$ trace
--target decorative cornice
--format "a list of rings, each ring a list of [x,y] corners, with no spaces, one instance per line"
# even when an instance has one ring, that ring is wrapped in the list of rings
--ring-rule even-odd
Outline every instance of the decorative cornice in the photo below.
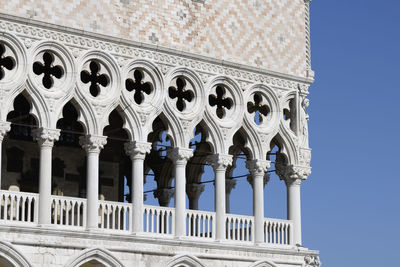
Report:
[[[54,143],[54,142],[58,140],[60,135],[60,130],[58,129],[39,128],[37,129],[32,130],[32,134],[34,138],[38,143],[40,147],[53,147]]]
[[[213,166],[214,170],[226,170],[227,167],[231,165],[232,165],[232,155],[216,154],[214,155],[212,155],[208,156],[207,161],[207,162]]]
[[[168,149],[167,157],[171,159],[175,164],[179,165],[186,164],[189,159],[193,156],[193,151],[192,149],[180,148],[176,147],[169,150]]]
[[[13,33],[23,38],[26,46],[31,46],[34,41],[41,40],[49,40],[58,41],[69,47],[77,56],[80,50],[96,49],[111,53],[116,56],[118,61],[122,62],[128,59],[148,59],[158,64],[161,68],[165,66],[169,67],[178,66],[194,69],[206,77],[216,75],[225,75],[233,77],[240,83],[259,83],[284,89],[295,90],[300,85],[313,83],[313,78],[307,77],[303,77],[271,71],[223,60],[218,60],[213,58],[191,53],[150,44],[137,42],[125,39],[112,37],[96,33],[92,33],[63,26],[59,26],[30,19],[0,13],[0,31],[5,31]]]
[[[135,141],[131,142],[125,143],[124,147],[127,155],[133,160],[138,159],[144,160],[146,156],[146,154],[150,152],[152,145],[153,144],[146,142],[142,142]]]
[[[100,153],[101,149],[103,149],[107,142],[107,137],[105,136],[100,136],[88,135],[86,136],[81,136],[79,140],[81,146],[84,148],[87,153]]]

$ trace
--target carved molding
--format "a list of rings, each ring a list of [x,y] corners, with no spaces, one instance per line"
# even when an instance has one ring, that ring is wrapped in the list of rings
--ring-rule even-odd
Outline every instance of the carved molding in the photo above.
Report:
[[[321,264],[320,260],[318,256],[312,256],[309,255],[305,256],[304,260],[306,265],[304,266],[307,267],[320,267],[321,265]]]

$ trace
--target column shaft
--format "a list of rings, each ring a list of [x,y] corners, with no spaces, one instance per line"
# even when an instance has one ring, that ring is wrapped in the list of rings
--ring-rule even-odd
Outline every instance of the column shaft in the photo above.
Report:
[[[216,223],[216,239],[219,240],[224,240],[226,236],[225,222],[226,218],[226,203],[225,180],[225,173],[226,169],[224,168],[216,168],[215,173],[215,201]]]
[[[6,134],[10,129],[10,123],[6,122],[0,122],[0,189],[1,191],[2,181],[2,160],[3,144],[3,140]]]
[[[186,232],[186,223],[185,212],[186,208],[185,189],[185,177],[186,163],[178,162],[180,163],[175,163],[175,235],[178,237],[185,236]]]
[[[262,173],[254,175],[253,182],[253,206],[254,216],[255,238],[255,242],[258,243],[263,243],[264,241],[264,232],[263,228],[264,220],[264,196],[263,192],[264,186],[264,174]]]
[[[87,184],[86,188],[87,196],[87,229],[97,229],[98,225],[98,203],[99,181],[99,152],[89,151],[87,154]]]
[[[138,233],[143,231],[143,185],[144,163],[144,159],[138,158],[134,158],[132,161],[132,204],[133,208],[132,213],[132,221],[133,225],[132,232],[134,233]]]
[[[287,182],[287,216],[288,220],[292,220],[293,222],[294,229],[293,230],[294,235],[293,238],[293,244],[297,244],[300,245],[302,244],[301,221],[301,205],[300,188],[301,180],[294,180],[296,181],[291,181]]]
[[[51,202],[52,170],[52,147],[46,146],[41,146],[40,149],[39,184],[39,224],[44,225],[51,223]]]

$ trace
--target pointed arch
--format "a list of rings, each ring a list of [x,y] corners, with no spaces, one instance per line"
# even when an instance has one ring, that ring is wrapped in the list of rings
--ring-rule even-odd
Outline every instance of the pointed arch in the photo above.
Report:
[[[93,260],[100,262],[102,264],[107,267],[123,267],[123,264],[114,256],[107,250],[102,248],[89,248],[82,251],[65,265],[67,267],[78,267],[84,264]]]
[[[179,255],[177,256],[176,256],[172,259],[166,264],[166,267],[205,267],[199,260],[197,257],[190,255]]]
[[[269,261],[265,260],[261,261],[258,261],[250,265],[249,267],[276,267],[278,266],[273,263]]]
[[[290,135],[285,129],[283,125],[281,123],[280,130],[270,141],[271,145],[273,141],[278,146],[280,151],[279,152],[286,157],[286,163],[291,164],[297,164],[298,160],[296,145]],[[269,146],[267,153],[274,147]]]
[[[30,267],[32,266],[21,252],[15,248],[12,244],[4,241],[0,241],[0,259],[2,258],[16,267]],[[0,264],[1,266],[1,262],[0,260]]]

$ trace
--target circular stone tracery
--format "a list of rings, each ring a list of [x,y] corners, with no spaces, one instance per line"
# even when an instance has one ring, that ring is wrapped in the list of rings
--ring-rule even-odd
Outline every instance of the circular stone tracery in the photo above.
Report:
[[[7,73],[15,69],[16,64],[15,61],[14,57],[10,56],[12,55],[11,51],[9,51],[5,45],[6,44],[0,43],[0,81],[4,79],[6,77]]]
[[[177,109],[182,112],[186,109],[188,104],[191,103],[194,98],[194,94],[193,90],[190,86],[190,82],[189,84],[184,77],[181,76],[176,78],[170,83],[173,84],[169,87],[168,92],[170,98],[175,101],[175,104]]]
[[[148,74],[144,71],[137,69],[133,69],[129,75],[134,78],[132,79],[130,78],[126,79],[125,83],[125,87],[128,92],[133,92],[134,90],[134,98],[135,102],[139,105],[143,103],[144,102],[146,97],[145,95],[149,96],[153,91],[153,86],[151,82],[151,80]]]
[[[227,91],[223,85],[217,85],[215,89],[215,94],[210,94],[209,97],[209,102],[210,106],[214,108],[217,116],[218,118],[223,119],[226,115],[229,110],[233,107],[233,101],[231,97],[227,96]]]
[[[101,88],[99,87],[106,88],[110,83],[110,79],[108,75],[102,72],[102,67],[99,61],[91,60],[85,64],[80,76],[82,82],[89,85],[89,90],[90,94],[94,97],[97,97],[101,92]]]
[[[249,114],[253,116],[253,119],[255,124],[259,125],[263,124],[266,120],[271,111],[270,108],[265,102],[262,95],[256,92],[253,96],[253,101],[249,101],[247,104],[247,110]],[[255,113],[254,114],[254,115],[251,114]]]
[[[43,86],[47,89],[51,89],[54,86],[56,79],[58,80],[62,78],[64,75],[64,70],[62,66],[58,64],[58,63],[62,64],[58,58],[59,57],[55,57],[54,53],[53,53],[49,51],[46,51],[40,54],[43,61],[43,63],[40,61],[36,61],[33,65],[33,72],[38,76],[43,76],[41,81]]]

